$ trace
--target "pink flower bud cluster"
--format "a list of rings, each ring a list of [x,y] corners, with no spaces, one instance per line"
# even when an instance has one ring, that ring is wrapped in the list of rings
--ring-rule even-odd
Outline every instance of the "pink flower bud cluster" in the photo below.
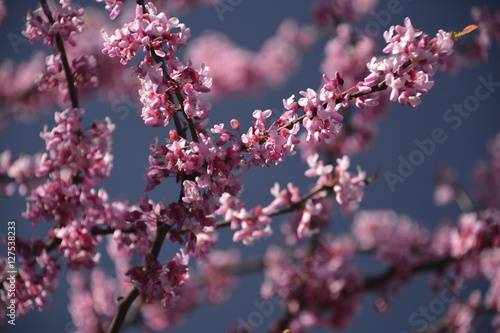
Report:
[[[434,83],[431,79],[437,69],[445,69],[445,58],[452,54],[454,44],[450,33],[440,30],[434,39],[430,39],[428,35],[413,27],[409,18],[405,18],[405,26],[393,26],[383,34],[388,45],[384,48],[384,52],[392,55],[385,58],[373,58],[367,66],[371,73],[357,87],[359,91],[363,93],[371,91],[370,87],[384,80],[390,91],[390,100],[416,108],[421,102],[420,96],[428,93]]]
[[[116,251],[124,251],[129,257],[137,253],[144,257],[150,252],[157,229],[158,220],[170,224],[166,219],[165,213],[166,209],[163,203],[154,204],[147,196],[138,199],[140,205],[127,207],[123,205],[116,207],[121,216],[122,213],[124,218],[120,219],[116,219],[109,225],[115,228],[113,235],[114,244],[117,248],[111,252],[116,254]],[[133,228],[133,232],[127,232],[125,231]]]
[[[69,225],[85,208],[99,205],[107,195],[103,192],[96,192],[93,187],[99,183],[101,178],[108,178],[112,165],[112,156],[110,152],[111,133],[115,129],[108,119],[104,122],[96,122],[87,130],[83,129],[81,122],[83,110],[70,108],[62,112],[56,112],[55,117],[56,125],[50,132],[46,127],[40,136],[45,140],[47,153],[43,154],[35,172],[36,177],[48,177],[49,179],[45,184],[38,186],[31,194],[29,199],[33,201],[29,206],[24,216],[36,224],[40,219],[48,221],[57,220],[61,226]]]
[[[338,175],[338,179],[333,188],[336,194],[336,201],[342,206],[346,212],[352,212],[358,209],[360,203],[363,197],[365,185],[366,172],[362,171],[358,165],[358,174],[355,175],[347,171],[350,165],[350,160],[346,155],[341,159],[337,159],[337,166],[334,172]]]
[[[306,116],[302,123],[307,132],[307,142],[320,142],[324,141],[329,142],[338,134],[342,125],[343,116],[338,111],[342,106],[346,107],[349,103],[348,99],[348,95],[342,95],[343,89],[343,80],[337,72],[335,78],[331,79],[327,75],[322,76],[327,83],[322,87],[319,95],[309,87],[307,91],[301,91],[300,93],[303,97],[299,99],[298,103],[303,109]],[[342,99],[341,103],[337,103],[338,98]],[[291,100],[286,101],[290,105]]]
[[[295,155],[294,146],[301,141],[296,136],[300,128],[298,123],[294,124],[291,129],[285,128],[278,132],[277,125],[286,124],[286,116],[290,120],[296,119],[297,115],[293,111],[282,115],[278,121],[269,126],[267,120],[272,114],[272,110],[257,110],[252,113],[254,120],[254,125],[248,129],[247,133],[241,134],[241,142],[251,157],[248,163],[249,166],[260,165],[268,166],[283,162],[285,157],[291,155]]]
[[[160,63],[156,63],[153,57],[146,56],[144,61],[140,63],[135,72],[141,82],[141,88],[139,91],[140,99],[143,105],[142,113],[142,117],[146,125],[160,127],[168,125],[175,112],[180,111],[166,92],[171,90],[175,91],[179,86],[182,87],[182,91],[184,111],[189,118],[196,119],[203,119],[207,117],[210,104],[204,101],[200,101],[198,97],[199,93],[210,91],[211,80],[206,77],[207,68],[198,71],[188,66],[185,66],[177,60],[171,75],[172,80],[168,80],[164,75],[164,69]],[[172,65],[175,61],[172,59],[169,63]]]
[[[121,64],[127,64],[135,55],[140,48],[145,48],[146,53],[150,51],[155,53],[158,57],[165,57],[169,52],[178,51],[180,47],[186,46],[186,42],[190,35],[189,29],[176,18],[169,18],[162,12],[158,13],[156,8],[151,2],[144,8],[138,4],[134,21],[126,24],[121,29],[117,29],[113,35],[109,36],[106,32],[102,31],[102,36],[105,41],[104,46],[103,53],[111,57],[120,57]],[[175,68],[177,64],[175,58],[170,67]],[[163,49],[164,45],[168,49],[167,54]],[[165,60],[168,62],[171,60],[168,56]]]
[[[51,18],[47,17],[47,13],[45,8],[39,8],[34,11],[29,10],[27,17],[26,28],[22,34],[29,39],[32,44],[36,43],[42,36],[44,39],[43,44],[51,46],[55,45],[56,35],[59,34],[64,41],[66,41],[72,45],[76,45],[74,38],[74,34],[80,34],[83,30],[83,18],[84,10],[71,2],[71,0],[62,0],[46,5],[50,7]]]
[[[147,125],[156,126],[166,126],[175,113],[180,110],[174,101],[179,98],[186,116],[192,119],[205,119],[208,115],[207,111],[210,107],[209,103],[200,101],[198,95],[210,91],[211,79],[207,77],[207,68],[203,67],[200,71],[193,69],[190,63],[184,66],[174,53],[186,45],[186,41],[190,36],[190,30],[175,17],[168,18],[163,12],[159,13],[154,5],[150,3],[145,8],[137,6],[135,21],[124,25],[122,29],[117,29],[114,35],[108,36],[107,32],[101,32],[105,41],[103,52],[111,57],[120,57],[121,64],[126,64],[137,52],[142,47],[147,55],[135,71],[141,82],[141,88],[139,92],[143,106],[142,117]]]
[[[384,106],[375,94],[389,88],[390,99],[415,108],[433,85],[432,77],[436,70],[445,68],[453,46],[450,33],[440,31],[435,39],[413,28],[409,19],[385,33],[387,58],[373,58],[362,71],[357,64],[336,67],[325,61],[332,72],[323,76],[325,83],[317,90],[309,89],[283,101],[285,111],[273,120],[271,110],[255,110],[253,123],[245,131],[237,119],[231,120],[231,130],[222,124],[208,126],[210,104],[199,97],[216,85],[232,92],[263,84],[274,85],[284,82],[298,61],[298,51],[311,43],[314,37],[311,31],[286,22],[256,55],[237,48],[229,66],[239,74],[222,82],[222,60],[212,70],[203,65],[196,70],[189,61],[181,62],[176,53],[186,45],[191,31],[176,18],[167,16],[151,4],[136,6],[135,19],[110,35],[103,31],[104,45],[103,54],[128,64],[140,49],[146,54],[134,71],[139,80],[143,120],[149,126],[165,126],[174,123],[164,144],[153,144],[147,176],[147,190],[152,190],[166,178],[175,179],[180,185],[179,200],[166,204],[141,197],[137,205],[109,201],[106,191],[96,188],[110,173],[112,165],[111,137],[114,127],[107,118],[84,129],[82,121],[83,110],[75,107],[56,114],[56,126],[42,133],[47,152],[33,160],[34,167],[14,168],[9,156],[0,154],[0,176],[7,175],[24,184],[31,175],[45,181],[32,190],[25,216],[35,224],[40,220],[55,221],[55,226],[48,233],[52,246],[35,239],[31,245],[19,241],[20,268],[17,289],[20,301],[18,312],[22,315],[36,306],[43,308],[58,279],[58,260],[64,256],[70,269],[94,268],[100,258],[98,247],[105,235],[109,234],[108,250],[121,276],[116,280],[95,269],[89,281],[81,275],[73,276],[72,315],[81,330],[106,331],[117,308],[116,296],[124,294],[132,285],[139,289],[145,303],[140,312],[149,329],[163,329],[178,321],[201,300],[188,266],[189,256],[199,257],[200,284],[206,288],[208,302],[223,302],[234,283],[233,271],[240,259],[236,253],[212,251],[219,238],[218,228],[228,224],[234,232],[233,241],[249,245],[272,234],[271,220],[276,215],[294,211],[291,227],[284,230],[287,244],[297,245],[303,238],[312,237],[311,248],[288,251],[271,247],[265,258],[265,280],[261,292],[264,298],[281,297],[285,300],[290,329],[296,333],[313,326],[344,328],[359,308],[366,292],[379,291],[384,294],[384,304],[388,292],[395,291],[418,271],[434,268],[441,274],[455,274],[459,285],[464,278],[483,276],[489,283],[489,290],[483,300],[473,296],[467,306],[450,313],[450,327],[460,322],[464,328],[481,300],[487,308],[500,310],[500,276],[497,272],[500,240],[500,213],[494,208],[461,215],[458,226],[443,226],[433,234],[406,217],[384,211],[360,213],[355,219],[352,236],[333,237],[326,234],[335,200],[348,214],[358,209],[364,193],[366,173],[359,168],[357,174],[349,172],[350,158],[340,153],[335,166],[320,161],[317,154],[309,154],[306,177],[317,178],[312,190],[305,195],[290,182],[284,190],[277,185],[271,190],[274,198],[271,204],[250,209],[241,201],[243,166],[266,166],[281,163],[295,152],[301,126],[306,130],[306,142],[312,145],[334,142],[336,152],[360,151],[374,135],[375,128],[363,124],[377,118]],[[51,8],[47,6],[29,14],[25,35],[34,43],[43,36],[45,45],[54,45],[57,34],[69,44],[75,44],[74,34],[82,32],[82,10],[63,0]],[[354,41],[351,30],[342,25],[338,27],[339,39],[329,42],[328,51],[365,64],[374,47],[371,38]],[[71,74],[79,88],[94,86],[98,80],[93,71],[99,65],[93,56],[73,56]],[[43,90],[55,88],[67,95],[61,55],[47,56],[47,74],[37,82]],[[377,278],[364,277],[353,263],[357,250],[370,251],[389,269]],[[341,0],[326,14],[354,21],[373,7],[374,1],[353,2],[357,7]],[[183,247],[172,260],[162,264],[157,252],[164,241],[177,242]],[[346,131],[356,138],[344,146],[336,143],[343,128],[344,117],[351,120]],[[122,10],[123,0],[99,0],[105,2],[112,19]],[[338,111],[355,106],[363,111],[363,116],[341,115]],[[131,267],[131,258],[135,252],[146,259],[143,265]],[[219,46],[233,44],[219,37]],[[494,167],[487,170],[487,180],[496,171]],[[240,86],[227,87],[230,79]],[[186,6],[201,1],[185,1]],[[8,298],[0,291],[3,303]],[[201,45],[208,50],[215,45]],[[225,221],[215,221],[221,215]]]

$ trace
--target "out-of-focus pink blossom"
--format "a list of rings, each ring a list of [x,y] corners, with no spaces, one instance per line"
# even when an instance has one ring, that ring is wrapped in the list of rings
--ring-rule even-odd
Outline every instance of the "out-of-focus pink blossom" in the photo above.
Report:
[[[35,170],[42,156],[41,154],[37,154],[30,156],[23,154],[20,155],[17,160],[13,158],[10,150],[0,153],[0,194],[7,197],[11,196],[15,193],[16,189],[22,197],[26,195],[43,181],[35,176]]]
[[[6,5],[5,7],[5,2],[4,0],[0,0],[0,26],[2,25],[5,18],[7,14]]]
[[[475,193],[474,193],[481,208],[496,208],[500,207],[500,134],[497,134],[495,138],[488,144],[488,149],[491,156],[491,161],[479,161],[475,164],[474,173],[474,183],[476,187]]]
[[[356,0],[352,1],[346,0],[335,1],[323,0],[316,0],[314,3],[314,17],[318,26],[323,28],[326,30],[343,22],[347,22],[355,26],[363,16],[367,15],[370,11],[374,10],[379,0]]]
[[[434,202],[439,206],[444,206],[448,204],[454,200],[455,196],[455,192],[452,186],[448,184],[444,184],[437,186],[434,193]]]
[[[309,27],[300,27],[293,21],[285,19],[280,26],[276,34],[266,41],[258,52],[252,52],[239,46],[220,33],[209,32],[199,38],[192,41],[185,56],[197,65],[206,64],[210,69],[210,75],[213,80],[211,96],[217,98],[221,98],[227,95],[255,93],[268,86],[278,86],[286,82],[293,72],[300,60],[299,51],[311,45],[315,38],[314,34]]]
[[[212,251],[209,256],[198,261],[198,269],[202,285],[206,291],[206,298],[211,303],[219,303],[225,301],[229,296],[230,291],[235,288],[237,283],[235,278],[230,271],[231,267],[236,265],[240,260],[240,254],[236,251],[219,251]]]

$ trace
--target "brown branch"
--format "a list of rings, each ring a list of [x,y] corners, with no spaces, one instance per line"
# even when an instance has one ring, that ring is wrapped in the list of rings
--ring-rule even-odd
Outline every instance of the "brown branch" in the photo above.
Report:
[[[139,296],[140,292],[137,287],[133,287],[127,295],[123,298],[119,298],[117,310],[110,326],[107,333],[118,333],[124,321],[129,308],[135,299]]]

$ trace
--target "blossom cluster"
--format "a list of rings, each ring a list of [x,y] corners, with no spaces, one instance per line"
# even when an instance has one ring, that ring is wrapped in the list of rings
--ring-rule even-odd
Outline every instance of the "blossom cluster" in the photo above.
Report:
[[[357,87],[361,93],[371,91],[370,87],[384,80],[390,91],[390,100],[416,108],[421,102],[420,95],[428,93],[434,83],[431,79],[437,69],[444,69],[445,59],[452,54],[454,43],[450,33],[440,30],[434,39],[430,39],[428,35],[413,27],[410,18],[405,18],[405,26],[393,26],[383,34],[388,45],[383,50],[391,56],[381,59],[373,58],[368,65],[371,74],[367,76],[362,84]]]
[[[38,307],[40,309],[46,309],[49,307],[50,295],[57,289],[59,282],[59,275],[61,268],[55,255],[49,253],[45,248],[45,244],[40,238],[34,237],[30,242],[26,242],[19,239],[16,240],[16,254],[19,261],[22,265],[19,269],[15,282],[16,311],[19,316],[24,315]],[[3,303],[7,303],[10,297],[8,297],[9,284],[7,278],[9,275],[7,267],[7,259],[0,260],[0,267],[2,267],[2,272],[0,276],[2,283],[2,288],[0,288],[0,296]],[[5,318],[6,312],[1,313]]]
[[[130,278],[132,283],[141,290],[141,293],[146,297],[145,302],[150,304],[155,297],[161,297],[162,306],[166,308],[172,305],[178,296],[175,289],[183,285],[185,280],[189,278],[188,271],[188,263],[189,257],[181,252],[173,259],[165,265],[161,265],[151,254],[146,255],[145,262],[145,266],[137,266],[133,267],[126,273]]]
[[[105,194],[96,192],[93,187],[97,185],[101,179],[109,176],[112,165],[112,157],[110,150],[111,134],[114,129],[108,118],[105,122],[95,122],[90,129],[84,130],[80,120],[85,110],[70,108],[62,112],[56,112],[55,116],[56,126],[51,130],[46,129],[40,135],[45,141],[47,153],[43,154],[35,170],[35,176],[40,177],[50,177],[46,183],[37,187],[30,195],[33,205],[29,206],[25,216],[35,224],[41,219],[48,221],[57,220],[61,226],[67,225],[78,215],[84,206],[96,204],[95,200],[100,201]]]
[[[52,7],[50,9],[48,4],[33,11],[29,10],[27,17],[26,28],[23,32],[24,36],[29,39],[30,43],[35,44],[42,36],[44,45],[52,46],[56,44],[56,35],[60,36],[65,41],[73,45],[77,45],[73,36],[82,32],[84,20],[83,19],[84,10],[71,2],[71,0],[60,0],[59,2],[51,3]]]

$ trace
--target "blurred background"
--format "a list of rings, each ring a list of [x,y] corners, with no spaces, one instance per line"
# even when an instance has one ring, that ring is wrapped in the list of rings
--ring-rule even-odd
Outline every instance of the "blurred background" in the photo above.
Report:
[[[448,138],[402,183],[398,183],[392,191],[384,177],[367,187],[361,209],[391,209],[400,214],[406,214],[422,225],[432,229],[447,219],[455,221],[461,210],[455,205],[437,207],[433,201],[435,169],[443,163],[452,165],[457,172],[459,184],[469,191],[472,187],[471,172],[477,160],[489,159],[487,144],[500,130],[500,91],[494,91],[455,131],[442,119],[445,111],[475,92],[480,76],[500,83],[499,48],[495,40],[487,62],[461,71],[454,75],[438,73],[435,78],[436,82],[429,95],[423,96],[423,104],[416,110],[393,103],[379,127],[380,131],[371,149],[352,159],[352,166],[360,165],[370,175],[378,168],[397,173],[400,155],[406,158],[416,147],[414,141],[430,137],[434,128],[442,128]],[[110,103],[92,96],[82,101],[87,121],[109,117],[116,126],[114,137],[114,166],[111,178],[102,183],[112,199],[127,199],[133,202],[144,193],[145,183],[143,176],[148,165],[149,145],[168,134],[164,128],[152,128],[143,124],[136,102],[137,91],[130,91],[131,101],[126,108],[127,112],[117,112]],[[207,5],[177,16],[191,29],[192,39],[209,30],[222,32],[236,44],[256,52],[287,16],[301,24],[312,24],[312,7],[310,1],[284,1],[243,0],[229,2],[232,10],[221,12],[216,5]],[[283,110],[282,100],[307,88],[316,89],[322,83],[320,65],[324,59],[325,37],[301,54],[301,64],[286,83],[278,87],[265,88],[259,93],[227,97],[213,101],[210,123],[227,123],[233,118],[239,119],[244,129],[250,124],[252,111],[256,109]],[[390,310],[381,314],[376,312],[374,306],[375,297],[370,295],[346,332],[378,331],[396,333],[413,331],[408,318],[421,307],[428,306],[434,297],[429,288],[429,276],[423,275],[415,279],[393,298]],[[472,6],[489,6],[493,12],[500,9],[499,1],[427,1],[400,0],[401,11],[390,16],[387,26],[380,26],[380,55],[383,47],[382,32],[392,25],[402,25],[405,17],[410,17],[414,26],[433,36],[439,29],[459,31],[472,22],[470,11]],[[221,305],[197,307],[185,322],[169,331],[174,332],[222,332],[256,310],[253,302],[260,299],[261,272],[242,275],[229,300]],[[307,166],[297,154],[281,165],[270,168],[255,167],[245,173],[243,199],[249,207],[268,204],[272,199],[269,190],[276,181],[283,187],[290,181],[305,191],[312,184],[302,175]],[[68,286],[64,276],[68,269],[63,267],[61,281],[48,310],[41,312],[34,311],[16,321],[16,326],[7,325],[7,332],[24,332],[63,333],[72,332],[71,318],[68,312]],[[0,29],[1,59],[28,60],[33,53],[43,47],[40,42],[31,46],[19,33],[24,27],[26,9],[38,7],[37,1],[17,1],[7,0],[7,15]],[[11,121],[0,131],[0,151],[10,149],[16,158],[21,152],[32,154],[43,149],[44,144],[39,136],[44,124],[53,125],[53,115],[47,112],[29,122]],[[17,194],[10,198],[0,198],[0,218],[3,224],[9,220],[17,221],[17,236],[27,239],[35,235],[45,235],[49,224],[41,223],[35,227],[20,216],[26,207],[25,199]],[[266,247],[274,241],[272,237],[249,247],[231,242],[233,231],[221,229],[219,249],[239,248],[244,259],[262,255]],[[339,234],[349,232],[353,216],[346,216],[338,211],[333,218],[332,233]],[[177,185],[164,183],[150,195],[154,200],[176,198]],[[363,30],[377,20],[375,15],[395,1],[380,1],[375,10],[364,18],[358,27]],[[381,272],[380,267],[361,257],[358,262],[366,273]],[[282,314],[277,308],[255,332],[265,332],[268,325]],[[482,285],[481,281],[466,282],[464,296]],[[105,4],[82,0],[76,3],[102,10]],[[271,225],[278,235],[280,221],[278,217]],[[102,263],[103,267],[112,267],[106,256]],[[137,328],[129,327],[124,332],[135,332]]]

